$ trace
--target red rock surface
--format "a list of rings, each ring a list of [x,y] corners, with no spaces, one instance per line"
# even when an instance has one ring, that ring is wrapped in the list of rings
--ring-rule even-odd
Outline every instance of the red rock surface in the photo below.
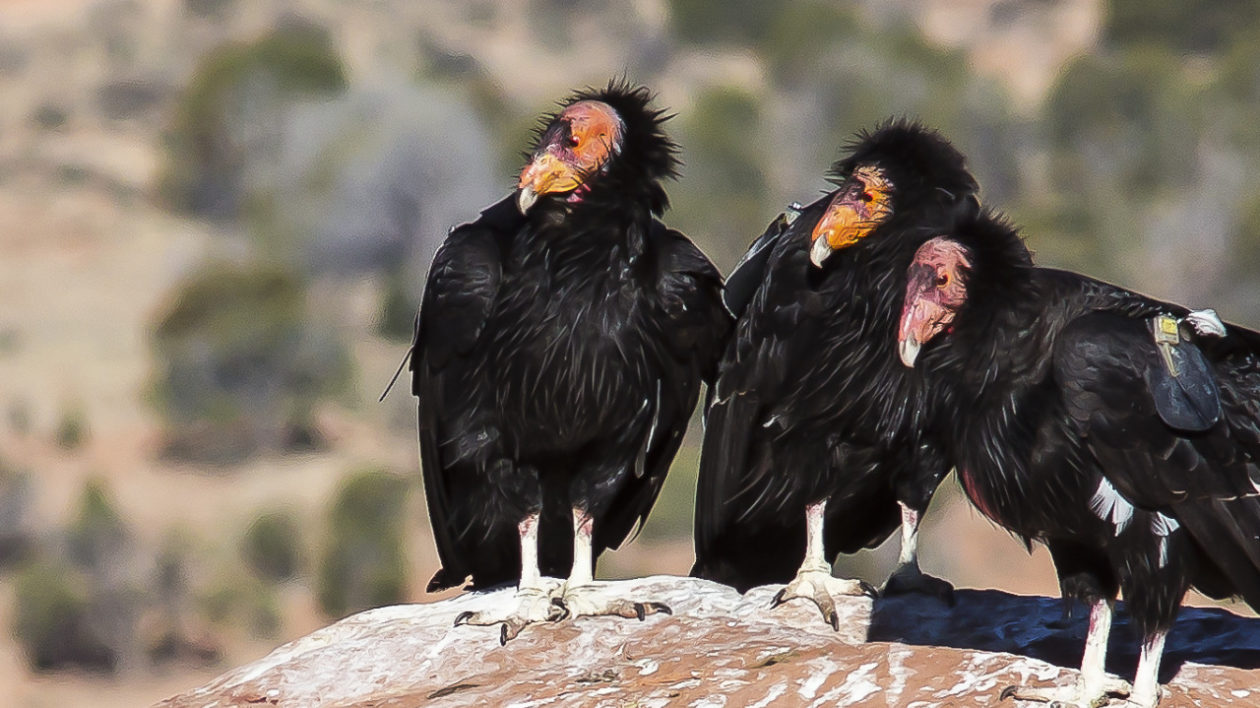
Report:
[[[743,597],[723,586],[693,579],[658,576],[612,583],[628,596],[670,603],[674,616],[650,616],[643,622],[613,618],[587,618],[531,627],[501,648],[496,627],[451,627],[456,614],[502,603],[512,590],[472,593],[434,604],[387,607],[358,614],[283,646],[261,660],[230,671],[206,685],[160,702],[159,708],[217,708],[249,706],[377,708],[421,706],[713,706],[997,706],[1000,689],[1014,683],[1069,684],[1082,647],[1084,618],[1063,622],[1058,601],[989,591],[961,591],[955,608],[918,595],[883,599],[847,598],[840,600],[841,630],[834,632],[811,605],[798,602],[768,610],[775,587],[756,588]],[[1260,706],[1260,620],[1239,617],[1218,609],[1186,611],[1170,638],[1166,673],[1172,678],[1161,707]],[[1136,641],[1123,623],[1113,633],[1112,671],[1132,675]]]

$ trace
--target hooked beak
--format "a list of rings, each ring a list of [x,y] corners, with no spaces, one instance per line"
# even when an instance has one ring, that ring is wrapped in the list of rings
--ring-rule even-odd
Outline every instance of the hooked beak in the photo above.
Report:
[[[881,179],[877,173],[866,172],[865,179],[876,185],[868,189],[863,181],[851,178],[833,197],[822,217],[813,229],[810,259],[815,267],[821,267],[827,258],[836,251],[851,246],[867,236],[892,214],[884,182],[875,183]]]
[[[525,186],[520,189],[517,201],[519,211],[523,214],[527,214],[529,210],[538,198],[538,193],[533,190],[531,186]]]
[[[902,362],[907,368],[914,368],[915,363],[919,352],[921,348],[921,344],[911,335],[900,340],[899,345],[899,355]]]
[[[953,312],[934,299],[928,288],[916,288],[913,280],[908,289],[907,298],[901,315],[898,333],[898,353],[903,364],[909,368],[914,368],[918,356],[923,345],[940,333],[952,319]]]
[[[829,243],[828,238],[824,236],[815,238],[810,250],[810,261],[816,267],[821,268],[826,259],[834,252]]]
[[[517,203],[522,214],[526,214],[542,194],[571,191],[580,185],[578,170],[548,150],[537,153],[529,164],[523,169],[518,182],[519,193]]]

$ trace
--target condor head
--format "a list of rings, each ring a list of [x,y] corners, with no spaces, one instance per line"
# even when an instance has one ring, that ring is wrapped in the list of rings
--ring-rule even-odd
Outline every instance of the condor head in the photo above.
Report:
[[[958,309],[967,300],[967,285],[966,281],[971,265],[967,250],[959,243],[946,237],[936,237],[923,244],[918,250],[908,271],[908,280],[898,333],[898,351],[904,365],[913,368],[921,347],[949,328],[953,322]]]
[[[821,267],[828,256],[835,251],[853,245],[869,234],[892,215],[892,199],[893,185],[882,168],[872,164],[858,165],[837,190],[822,217],[816,225],[811,236],[812,242],[810,258],[815,267]]]
[[[828,179],[838,186],[811,236],[810,261],[820,269],[826,260],[839,250],[853,246],[879,231],[890,234],[903,231],[894,222],[902,227],[947,224],[962,214],[974,212],[979,206],[975,194],[979,186],[967,169],[965,158],[940,134],[916,122],[895,118],[871,132],[859,133],[847,149],[848,155],[832,167]]]
[[[567,106],[556,115],[542,131],[530,161],[521,172],[518,184],[519,192],[517,202],[521,213],[527,213],[540,195],[559,193],[576,193],[590,177],[607,168],[608,162],[621,152],[625,133],[625,122],[613,107],[600,100],[579,100]]]

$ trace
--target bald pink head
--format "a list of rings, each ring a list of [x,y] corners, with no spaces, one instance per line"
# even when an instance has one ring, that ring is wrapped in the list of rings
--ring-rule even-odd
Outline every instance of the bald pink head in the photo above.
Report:
[[[918,249],[908,271],[908,279],[898,333],[899,355],[906,367],[913,367],[921,347],[951,325],[958,307],[964,303],[967,296],[964,274],[971,264],[966,249],[957,242],[943,236],[931,239]]]

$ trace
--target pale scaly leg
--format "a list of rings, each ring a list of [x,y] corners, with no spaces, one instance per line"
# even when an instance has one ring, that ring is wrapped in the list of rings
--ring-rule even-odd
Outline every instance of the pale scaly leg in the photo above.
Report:
[[[831,575],[831,569],[825,558],[823,530],[826,500],[806,506],[807,537],[805,559],[795,578],[776,594],[771,603],[772,608],[792,599],[799,598],[814,602],[822,613],[824,618],[835,630],[839,630],[839,619],[835,607],[834,596],[876,596],[876,590],[865,581],[836,578]]]
[[[1143,644],[1135,677],[1132,693],[1128,699],[1127,704],[1141,708],[1155,708],[1159,700],[1160,692],[1158,681],[1158,675],[1166,637],[1166,632],[1161,631],[1151,635]]]
[[[1072,687],[1037,687],[1009,686],[1001,692],[1001,699],[1012,697],[1019,700],[1049,703],[1053,706],[1067,708],[1096,708],[1106,705],[1112,697],[1128,695],[1130,690],[1128,683],[1105,671],[1106,652],[1112,621],[1112,602],[1101,598],[1091,606],[1089,629],[1086,638],[1079,679]]]
[[[529,624],[545,621],[556,621],[563,615],[563,611],[552,604],[552,596],[559,585],[559,580],[542,577],[538,562],[538,535],[539,515],[535,513],[527,516],[518,524],[521,546],[521,572],[517,590],[508,606],[480,612],[463,612],[455,619],[455,626],[466,625],[488,626],[501,623],[500,642],[504,644],[515,637]]]
[[[880,592],[885,595],[896,595],[914,592],[939,597],[952,607],[955,603],[954,587],[946,581],[926,574],[921,571],[917,558],[918,529],[921,521],[921,514],[899,501],[901,512],[901,523],[902,539],[898,566],[886,581]]]
[[[608,584],[593,580],[592,540],[593,530],[593,519],[581,509],[573,508],[574,542],[573,564],[569,578],[565,582],[561,594],[551,601],[567,617],[611,615],[642,620],[648,615],[659,613],[672,614],[671,609],[663,603],[648,601],[637,601],[619,597],[609,590]]]

